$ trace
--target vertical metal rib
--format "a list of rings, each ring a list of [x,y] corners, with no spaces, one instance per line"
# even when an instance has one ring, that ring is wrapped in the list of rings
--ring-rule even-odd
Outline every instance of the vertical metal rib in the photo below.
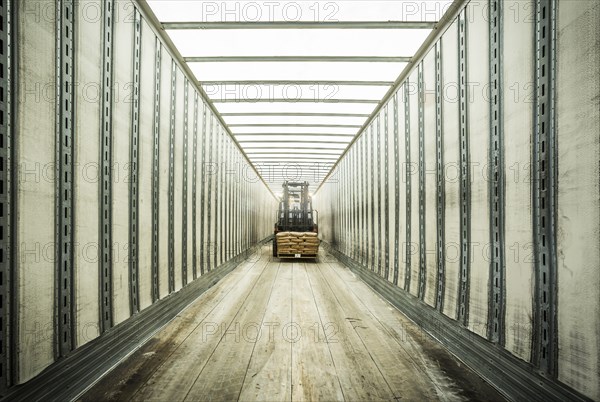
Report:
[[[132,126],[130,147],[130,178],[129,193],[130,209],[129,246],[129,267],[130,289],[130,313],[133,314],[139,311],[139,285],[138,270],[139,258],[138,254],[139,248],[138,236],[139,224],[138,220],[139,186],[138,176],[139,170],[138,158],[139,144],[139,136],[140,84],[141,30],[141,16],[138,10],[134,9],[134,16],[133,45],[133,77],[132,110],[131,108]]]
[[[69,0],[62,0],[57,3],[56,40],[56,81],[57,85],[56,110],[56,213],[55,219],[56,227],[56,290],[55,294],[56,298],[56,336],[57,340],[56,357],[65,356],[74,348],[73,329],[74,324],[73,263],[73,239],[74,217],[73,177],[74,103],[73,91],[74,85],[74,64],[73,49],[74,19],[75,13],[73,1]]]
[[[175,61],[171,59],[171,89],[169,143],[169,166],[168,173],[169,177],[168,184],[168,278],[169,294],[175,291],[175,253],[174,236],[175,238],[174,206],[175,168],[174,164],[175,156],[175,123],[176,103],[176,85],[177,69]]]
[[[376,249],[375,236],[375,168],[375,149],[374,145],[375,139],[373,124],[371,124],[368,132],[370,145],[370,179],[370,188],[371,200],[370,204],[371,216],[370,224],[371,234],[370,248],[371,256],[371,270],[375,272],[376,266],[376,261],[377,257],[375,247]]]
[[[362,233],[361,247],[362,251],[361,256],[361,266],[366,267],[368,264],[369,253],[368,248],[368,237],[367,214],[366,168],[366,133],[364,132],[359,139],[360,143],[360,160],[361,188],[360,192],[361,196],[361,235]]]
[[[389,159],[389,149],[388,142],[389,130],[388,111],[389,101],[384,108],[384,239],[385,243],[384,252],[384,275],[386,280],[389,280],[389,266],[390,260],[389,251],[389,225],[390,227],[389,218],[389,175],[388,171]]]
[[[555,120],[555,84],[556,70],[555,66],[556,50],[556,12],[557,2],[553,0],[536,0],[536,40],[535,44],[536,58],[536,94],[533,153],[534,181],[533,211],[535,260],[535,289],[533,345],[534,363],[543,371],[553,376],[557,374],[556,293],[556,145]]]
[[[113,0],[106,0],[104,4],[103,27],[104,44],[103,55],[103,83],[101,140],[102,138],[101,151],[102,168],[101,173],[101,215],[100,220],[101,236],[101,260],[100,265],[101,275],[101,324],[103,333],[113,326],[112,311],[112,127],[113,67],[112,63],[113,51],[113,28],[114,24],[113,11]]]
[[[161,71],[162,45],[157,37],[155,40],[155,80],[154,103],[153,130],[153,156],[152,179],[152,285],[151,290],[153,303],[160,298],[159,287],[159,224],[159,204],[160,196],[159,192],[160,176],[159,172],[160,150],[160,123]]]
[[[184,287],[187,283],[188,262],[187,260],[188,238],[188,145],[189,103],[189,86],[187,78],[184,78],[184,87],[183,136],[183,163],[182,188],[183,192],[182,197],[182,265],[182,284]]]
[[[3,394],[12,385],[13,367],[11,355],[15,346],[11,323],[13,319],[14,303],[16,296],[11,290],[17,287],[13,285],[14,275],[13,269],[12,226],[12,156],[12,149],[13,135],[12,131],[13,83],[13,48],[13,10],[11,1],[0,2],[0,40],[4,45],[4,51],[0,53],[0,85],[2,97],[0,99],[0,172],[0,208],[0,258],[0,319],[0,393]]]
[[[425,159],[424,106],[424,92],[423,61],[418,65],[418,121],[419,143],[419,160],[418,164],[419,174],[419,250],[420,254],[419,263],[419,280],[418,297],[422,300],[424,299],[426,284],[426,235],[425,230],[426,214],[425,205],[426,207],[425,178]]]
[[[200,166],[201,176],[200,215],[200,275],[204,275],[205,271],[206,252],[205,237],[205,215],[206,211],[205,207],[206,201],[206,170],[205,166],[206,162],[207,146],[208,142],[207,135],[207,120],[206,116],[207,106],[205,102],[202,102],[202,121],[201,150],[201,162]]]
[[[440,312],[443,312],[444,299],[445,295],[445,181],[444,158],[443,125],[443,118],[442,111],[443,99],[442,90],[443,86],[442,73],[442,42],[441,40],[436,43],[435,50],[435,65],[436,85],[435,90],[436,108],[436,191],[437,251],[438,255],[436,307]]]
[[[193,126],[193,156],[192,179],[192,244],[193,249],[192,260],[193,280],[197,279],[197,275],[198,271],[197,266],[198,261],[197,230],[197,179],[198,147],[198,115],[199,99],[198,92],[194,91],[194,103]]]
[[[460,120],[459,124],[460,136],[460,209],[461,247],[460,256],[461,260],[460,267],[460,275],[458,297],[457,318],[460,323],[466,326],[468,322],[470,267],[470,185],[469,145],[468,101],[467,78],[467,50],[466,46],[467,30],[466,12],[464,9],[459,16],[458,44],[459,54],[459,102]]]
[[[400,172],[399,149],[398,104],[398,91],[396,91],[393,97],[394,131],[394,194],[395,198],[394,209],[395,213],[394,226],[395,239],[394,244],[394,271],[393,284],[398,286],[399,278],[399,271],[400,255],[399,251],[400,237],[400,210],[399,206],[400,198]]]
[[[207,200],[207,225],[206,254],[206,271],[211,271],[211,254],[212,250],[211,246],[212,210],[212,201],[213,197],[212,186],[212,175],[208,177],[208,172],[205,172],[204,181],[205,186],[208,181]],[[211,173],[212,173],[213,153],[213,129],[214,117],[212,112],[210,112],[208,138],[208,157],[206,165],[211,166]]]
[[[406,199],[406,215],[405,252],[405,280],[404,289],[410,293],[411,275],[411,219],[412,197],[411,168],[411,157],[410,152],[411,148],[410,133],[410,103],[409,90],[410,82],[408,77],[403,86],[404,105],[405,113],[405,151],[406,159],[405,163]]]
[[[354,239],[353,246],[355,250],[354,258],[357,263],[360,261],[361,256],[360,223],[360,207],[359,203],[360,191],[360,186],[359,182],[360,178],[360,169],[358,164],[359,160],[359,153],[358,144],[353,147],[353,169],[356,175],[354,179],[353,192],[353,205],[354,235]]]
[[[490,136],[489,174],[490,242],[491,247],[489,308],[488,327],[488,337],[490,341],[504,345],[505,332],[504,325],[505,272],[504,259],[504,159],[502,97],[502,34],[502,15],[501,2],[497,0],[490,0],[489,9],[490,33]]]
[[[350,255],[350,247],[349,236],[350,232],[349,227],[350,220],[349,219],[349,193],[350,177],[349,160],[346,158],[344,162],[345,177],[344,186],[344,195],[343,197],[344,207],[343,211],[344,215],[344,232],[343,230],[344,238],[344,243],[345,255]]]
[[[229,257],[229,246],[230,248],[229,235],[228,217],[230,210],[229,198],[230,196],[229,191],[229,187],[230,183],[228,177],[230,157],[229,158],[230,147],[229,138],[224,137],[225,144],[224,153],[224,163],[223,174],[224,196],[224,204],[222,221],[224,233],[223,239],[224,237],[223,243],[221,248],[222,260],[224,262],[228,261]]]
[[[376,125],[377,134],[375,139],[377,143],[376,152],[376,157],[377,161],[376,166],[377,190],[377,262],[377,273],[381,276],[382,266],[382,238],[381,234],[382,222],[381,199],[382,201],[381,180],[381,156],[381,126],[380,121],[381,113],[377,117],[377,127]]]
[[[221,128],[217,121],[215,133],[215,144],[216,148],[215,153],[216,153],[215,158],[216,160],[215,165],[216,169],[215,180],[215,218],[214,233],[213,256],[213,266],[215,270],[219,266],[219,260],[218,250],[221,240],[219,236],[220,234],[220,208],[222,196],[220,186],[220,179],[221,147],[221,139],[222,135]]]

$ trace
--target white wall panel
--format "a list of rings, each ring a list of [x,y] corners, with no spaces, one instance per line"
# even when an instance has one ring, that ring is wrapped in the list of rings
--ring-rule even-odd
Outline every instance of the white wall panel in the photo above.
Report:
[[[598,46],[600,11],[600,3],[593,1],[560,2],[558,6],[557,49],[557,104],[558,184],[558,241],[557,246],[558,274],[558,305],[559,379],[595,400],[600,399],[600,306],[600,193],[598,176],[600,169],[600,138],[598,133],[600,125],[600,62]]]
[[[406,127],[404,93],[402,86],[397,92],[398,106],[398,137],[399,179],[398,181],[399,185],[398,205],[395,210],[399,218],[398,257],[399,261],[398,266],[398,286],[405,289],[406,261],[406,254],[405,250],[406,244],[406,207],[407,203],[406,192],[406,186],[407,184],[405,172],[406,166],[406,158],[405,137]]]
[[[169,185],[169,152],[171,93],[171,58],[163,47],[161,62],[160,91],[160,121],[159,160],[159,223],[158,227],[159,233],[159,245],[158,249],[159,257],[159,273],[158,277],[159,283],[159,293],[161,299],[169,294],[169,271],[168,273],[169,257],[168,240],[169,230],[168,216],[169,210],[169,199],[168,195]]]
[[[490,237],[489,195],[488,164],[490,128],[489,71],[489,28],[486,17],[481,13],[476,13],[467,25],[467,76],[469,93],[468,106],[469,141],[469,155],[471,171],[471,207],[470,226],[471,232],[470,269],[469,314],[468,325],[471,330],[481,336],[485,337],[487,332],[487,325],[490,261],[489,255]]]
[[[510,44],[511,51],[504,51],[504,79],[502,96],[504,100],[505,188],[505,201],[506,205],[505,224],[506,310],[505,324],[506,348],[521,359],[529,361],[531,357],[531,347],[534,288],[532,198],[532,168],[531,164],[533,133],[534,84],[532,80],[534,73],[534,54],[533,41],[521,40],[525,37],[534,37],[534,22],[521,13],[516,15],[514,10],[534,9],[533,1],[524,2],[520,0],[506,3],[504,7],[504,44]]]
[[[55,69],[55,31],[53,19],[36,19],[36,14],[23,12],[29,7],[36,7],[36,1],[18,2],[20,28],[17,32],[16,42],[24,45],[20,47],[18,65],[18,99],[20,103],[16,114],[17,134],[13,136],[18,166],[19,187],[16,191],[16,254],[18,266],[16,284],[18,290],[17,311],[17,340],[19,347],[15,350],[17,359],[17,382],[22,383],[36,375],[53,361],[54,355],[53,345],[55,268],[54,245],[55,190],[54,177],[55,143],[55,101],[54,97]],[[54,15],[54,6],[45,8],[50,15]]]
[[[419,241],[420,236],[419,227],[419,114],[418,75],[417,70],[414,70],[409,77],[410,82],[409,93],[410,115],[410,164],[405,167],[410,172],[411,190],[411,220],[410,224],[411,236],[410,244],[407,244],[411,254],[411,278],[410,291],[414,296],[418,295],[419,285],[419,266],[420,268]]]
[[[437,251],[437,194],[436,171],[436,110],[435,87],[436,83],[435,74],[435,49],[428,53],[423,62],[424,98],[424,133],[425,201],[425,235],[426,271],[425,302],[434,307],[437,295],[437,264],[438,260]]]
[[[193,175],[194,167],[194,161],[193,157],[194,153],[194,114],[195,108],[194,97],[195,91],[192,85],[188,81],[188,124],[183,128],[187,130],[187,147],[187,221],[183,223],[187,225],[187,278],[185,278],[186,283],[189,283],[193,281],[193,271],[194,267],[193,254],[195,245],[193,242],[193,227],[194,223],[193,218],[193,199],[194,179]],[[198,237],[198,232],[195,233]]]
[[[130,157],[130,151],[132,124],[131,105],[133,99],[132,71],[133,65],[132,53],[133,45],[133,32],[134,24],[126,20],[116,18],[114,25],[113,64],[113,75],[114,85],[113,89],[112,156],[113,167],[112,178],[112,233],[113,251],[112,260],[113,312],[113,321],[115,325],[123,321],[130,316],[129,287],[129,217]],[[127,2],[118,2],[114,3],[116,13],[124,13]]]
[[[182,286],[182,269],[183,259],[182,252],[183,206],[182,202],[183,196],[183,141],[184,101],[184,76],[178,66],[176,69],[176,90],[175,115],[174,157],[174,222],[174,291],[178,291]]]
[[[387,142],[388,150],[388,164],[383,168],[388,170],[388,214],[389,227],[388,236],[386,240],[389,248],[389,264],[388,281],[393,282],[395,265],[396,261],[395,246],[397,239],[395,231],[396,208],[395,201],[395,167],[394,167],[396,159],[394,153],[394,103],[392,99],[387,105],[387,131],[388,129],[387,137],[383,140]],[[400,148],[400,143],[398,143],[398,148]],[[401,260],[397,261],[399,265]]]
[[[138,243],[138,267],[140,310],[148,307],[152,302],[152,181],[154,138],[154,127],[153,123],[154,109],[155,53],[155,35],[146,22],[142,22],[141,41],[140,103],[139,144],[138,156],[139,170],[138,178],[139,182],[139,197],[138,214],[139,218]]]
[[[444,313],[452,318],[456,317],[458,286],[460,266],[460,204],[459,175],[460,171],[459,156],[459,115],[458,92],[458,51],[457,46],[458,38],[457,25],[455,21],[448,29],[442,39],[443,79],[444,83],[443,96],[443,110],[444,130],[443,137],[444,145],[445,197],[445,260],[446,276]]]
[[[100,45],[96,46],[77,46],[78,51],[75,57],[76,65],[75,74],[79,83],[75,107],[75,132],[79,134],[74,144],[76,168],[74,178],[74,190],[75,204],[74,219],[75,223],[74,240],[77,245],[74,249],[75,289],[77,312],[75,323],[76,344],[80,346],[99,336],[99,245],[99,213],[93,213],[100,208],[99,192],[100,158],[100,113],[102,51]],[[102,24],[86,19],[79,19],[77,25],[77,43],[100,43],[102,39]],[[100,8],[100,1],[86,1],[90,6]]]

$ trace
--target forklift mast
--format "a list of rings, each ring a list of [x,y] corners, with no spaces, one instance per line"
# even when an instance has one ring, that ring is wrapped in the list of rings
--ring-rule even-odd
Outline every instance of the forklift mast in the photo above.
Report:
[[[312,208],[312,201],[309,192],[309,186],[308,182],[284,182],[283,186],[283,195],[279,205],[275,227],[275,233],[285,231],[306,232],[308,231],[313,232],[317,232],[317,226],[315,220],[315,214]]]

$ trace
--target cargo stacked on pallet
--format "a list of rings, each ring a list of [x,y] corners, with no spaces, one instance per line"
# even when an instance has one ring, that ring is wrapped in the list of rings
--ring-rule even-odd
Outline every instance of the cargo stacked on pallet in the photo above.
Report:
[[[282,258],[316,258],[317,256],[320,241],[317,236],[317,233],[311,232],[280,232],[276,234],[277,250],[277,257]]]

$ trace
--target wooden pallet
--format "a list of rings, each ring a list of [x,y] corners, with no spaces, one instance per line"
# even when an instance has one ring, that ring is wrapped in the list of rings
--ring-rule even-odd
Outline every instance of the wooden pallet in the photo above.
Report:
[[[283,253],[279,253],[278,252],[277,257],[283,259],[288,259],[307,258],[317,258],[319,254],[293,254]]]

